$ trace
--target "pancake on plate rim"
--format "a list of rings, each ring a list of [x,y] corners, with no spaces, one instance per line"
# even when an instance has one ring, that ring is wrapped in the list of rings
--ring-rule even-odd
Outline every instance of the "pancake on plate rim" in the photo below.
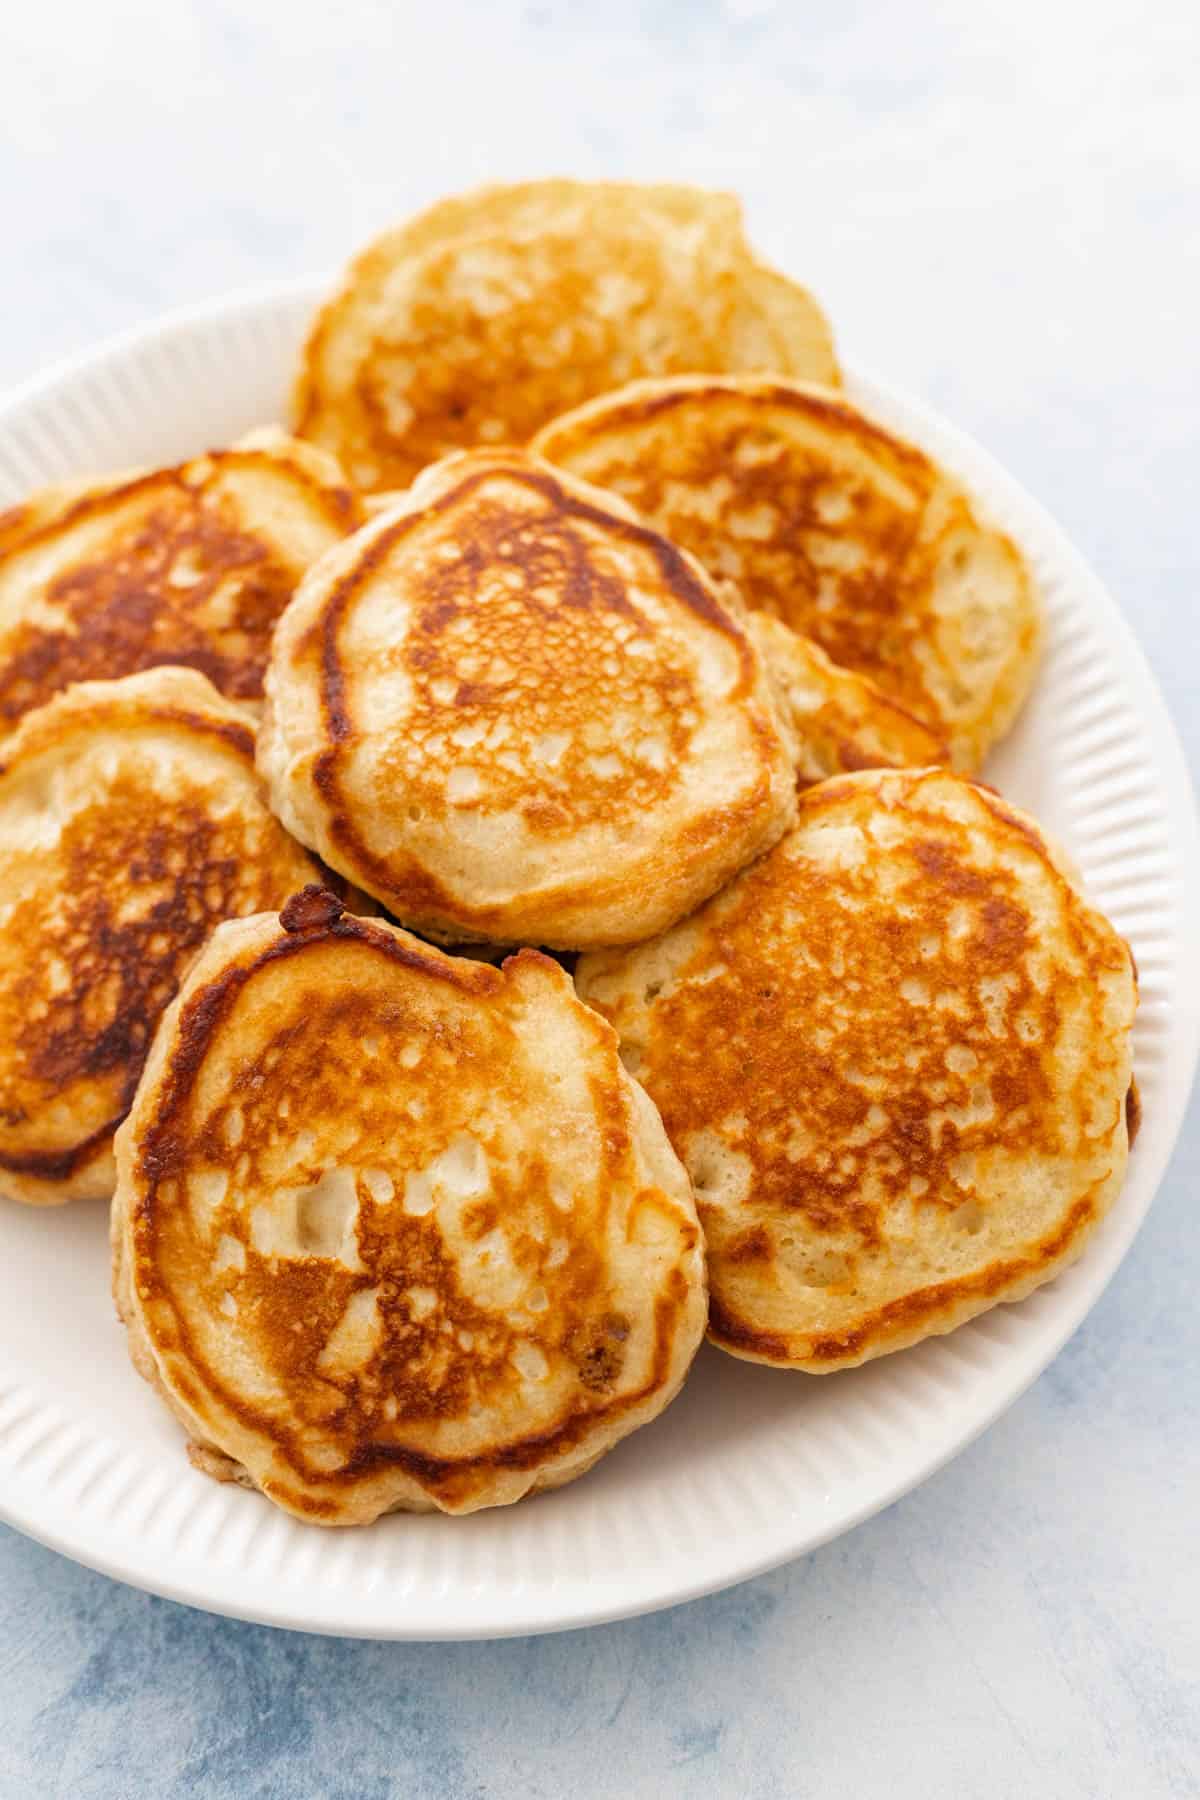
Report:
[[[969,774],[1014,721],[1035,674],[1042,642],[1042,607],[1032,574],[1010,538],[987,522],[964,487],[925,453],[877,424],[843,395],[776,375],[685,375],[634,383],[549,424],[533,439],[533,451],[579,477],[619,493],[652,524],[738,587],[746,607],[771,613],[820,646],[836,664],[866,675],[948,742],[954,765]]]
[[[76,681],[114,678],[164,664],[188,665],[207,677],[228,697],[248,704],[260,700],[262,671],[273,626],[305,568],[363,520],[362,505],[329,455],[271,428],[174,467],[65,484],[41,491],[0,517],[0,736],[14,728],[24,714]]]
[[[79,683],[27,717],[0,752],[0,852],[6,876],[0,898],[0,1193],[33,1205],[109,1196],[113,1183],[112,1134],[128,1107],[154,1028],[187,966],[218,919],[281,902],[320,872],[319,865],[272,817],[254,766],[253,722],[193,670],[163,666],[113,682]]]
[[[818,1372],[849,1366],[949,1329],[1000,1301],[1020,1299],[1077,1257],[1118,1193],[1126,1164],[1136,975],[1128,946],[1080,893],[1034,823],[992,792],[943,770],[865,772],[815,785],[800,796],[798,822],[780,843],[693,917],[648,945],[579,959],[578,991],[616,1025],[627,1065],[647,1087],[693,1180],[708,1244],[713,1341],[740,1357]]]

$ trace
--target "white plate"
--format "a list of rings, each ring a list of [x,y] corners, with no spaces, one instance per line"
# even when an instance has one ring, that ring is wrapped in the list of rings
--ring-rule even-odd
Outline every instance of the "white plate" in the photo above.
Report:
[[[1145,1119],[1122,1197],[1082,1261],[1018,1307],[1000,1307],[952,1335],[852,1372],[814,1380],[748,1366],[706,1348],[681,1397],[661,1420],[624,1443],[582,1482],[527,1504],[462,1519],[392,1516],[363,1531],[325,1532],[299,1525],[252,1493],[210,1482],[186,1463],[181,1433],[128,1363],[110,1300],[103,1208],[41,1212],[0,1204],[0,1514],[14,1525],[82,1562],[146,1589],[224,1613],[309,1630],[378,1637],[461,1638],[533,1632],[597,1622],[685,1600],[764,1570],[830,1539],[894,1500],[962,1448],[1025,1389],[1089,1311],[1128,1248],[1164,1171],[1189,1093],[1200,1030],[1197,827],[1186,767],[1160,694],[1115,604],[1051,520],[976,446],[879,382],[855,374],[851,393],[963,473],[1032,558],[1049,603],[1049,652],[1032,704],[987,773],[1011,798],[1034,811],[1075,856],[1091,892],[1135,946],[1143,985],[1135,1048]],[[281,415],[293,355],[320,285],[305,283],[259,292],[172,317],[31,384],[0,408],[0,506],[55,478],[186,456]]]

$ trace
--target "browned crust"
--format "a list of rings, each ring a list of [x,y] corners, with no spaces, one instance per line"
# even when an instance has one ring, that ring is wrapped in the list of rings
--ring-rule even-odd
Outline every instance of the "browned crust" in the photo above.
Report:
[[[645,184],[633,181],[585,181],[552,176],[519,183],[488,183],[430,204],[405,222],[382,233],[353,256],[336,288],[320,307],[304,344],[291,398],[291,416],[295,434],[303,437],[321,403],[318,374],[323,364],[328,336],[349,293],[368,285],[391,268],[398,251],[405,257],[419,257],[440,244],[475,233],[494,207],[507,220],[507,209],[524,199],[580,200],[586,193],[600,200],[614,195],[648,202],[648,221],[668,195],[674,207],[682,201],[693,208],[720,206],[727,212],[726,229],[732,226],[739,240],[742,233],[742,207],[736,195],[686,184]],[[554,230],[552,221],[541,229]]]
[[[1022,1256],[995,1262],[975,1274],[926,1286],[864,1314],[851,1329],[805,1339],[802,1349],[785,1334],[756,1329],[724,1308],[715,1294],[711,1297],[708,1336],[717,1345],[738,1354],[784,1366],[845,1365],[886,1351],[898,1337],[907,1342],[923,1335],[923,1327],[933,1318],[946,1322],[942,1329],[951,1329],[973,1314],[1007,1298],[1020,1298],[1025,1285],[1045,1281],[1055,1266],[1070,1258],[1085,1233],[1098,1221],[1097,1196],[1106,1184],[1107,1177],[1074,1203],[1062,1222]]]
[[[27,716],[0,756],[0,783],[15,773],[27,759],[40,757],[80,735],[109,724],[139,732],[155,722],[214,740],[243,760],[249,773],[254,774],[255,735],[249,724],[224,711],[228,703],[212,699],[223,711],[206,713],[121,693],[123,682],[80,685]],[[83,1169],[106,1144],[129,1111],[140,1068],[131,1068],[116,1111],[101,1126],[63,1151],[7,1151],[0,1147],[0,1169],[52,1183],[64,1183]],[[304,853],[317,869],[321,867],[317,858]]]
[[[128,1110],[131,1091],[120,1110],[94,1132],[66,1150],[59,1152],[30,1151],[22,1153],[0,1152],[0,1167],[16,1175],[26,1175],[50,1182],[63,1182],[78,1172],[109,1141]]]
[[[663,581],[676,600],[711,628],[722,632],[738,649],[741,678],[737,693],[748,693],[755,679],[754,653],[741,627],[709,590],[708,584],[683,552],[650,527],[572,494],[551,471],[498,462],[470,474],[421,509],[399,517],[372,539],[366,550],[325,599],[313,630],[320,635],[321,665],[320,707],[330,747],[314,760],[312,779],[327,809],[330,836],[378,891],[410,907],[419,904],[453,919],[461,910],[454,898],[428,871],[407,870],[403,885],[398,885],[386,862],[375,856],[356,829],[339,777],[340,747],[353,738],[353,723],[347,702],[345,675],[338,649],[339,630],[354,598],[399,542],[432,516],[445,514],[498,474],[536,491],[561,513],[618,535],[655,556]],[[479,909],[473,910],[470,922],[479,925]]]
[[[328,375],[328,349],[363,298],[378,305],[385,278],[393,271],[495,231],[507,242],[530,241],[579,231],[563,215],[585,204],[605,235],[653,243],[667,222],[679,220],[681,208],[689,226],[702,226],[708,255],[720,252],[723,266],[738,269],[743,305],[775,328],[777,351],[766,364],[781,368],[811,340],[811,373],[837,387],[841,380],[828,319],[808,289],[755,256],[745,238],[741,204],[734,195],[685,185],[552,179],[514,184],[491,184],[433,205],[376,238],[353,257],[311,323],[294,375],[288,410],[295,434],[321,442],[338,440],[339,405],[348,399],[344,384]],[[397,438],[372,394],[363,391],[361,360],[357,379],[348,384],[368,423],[368,438],[378,463],[395,465]],[[641,205],[615,226],[603,203],[616,195]],[[407,472],[391,467],[391,484],[412,478],[429,456],[406,460]],[[780,313],[794,313],[798,304],[805,315],[799,327],[784,333]],[[543,202],[535,223],[520,218],[523,201]],[[532,428],[508,432],[511,440],[525,442],[534,435]],[[727,357],[698,358],[698,367],[721,366]],[[390,484],[377,465],[373,486]]]
[[[282,439],[278,447],[250,445],[206,453],[181,464],[91,485],[50,505],[36,495],[11,515],[8,529],[0,532],[0,574],[18,578],[28,559],[53,546],[71,547],[75,535],[136,515],[132,552],[103,540],[94,551],[70,555],[45,586],[44,596],[56,620],[16,616],[6,631],[0,666],[0,729],[14,730],[21,718],[77,681],[111,678],[169,664],[192,667],[235,701],[257,702],[271,628],[289,598],[298,572],[250,520],[228,511],[219,485],[230,478],[257,472],[290,494],[310,525],[341,539],[363,521],[361,502],[349,485],[337,482],[332,458],[328,479],[303,464],[302,457],[315,455],[311,446]],[[221,624],[203,614],[207,596],[227,575],[236,578],[240,599],[231,620]],[[195,583],[177,592],[172,588],[170,559],[183,551],[201,559]]]
[[[198,463],[211,462],[214,471],[232,466],[265,469],[274,474],[285,468],[300,478],[300,470],[266,449],[233,449],[210,451],[188,463],[135,476],[117,487],[94,488],[45,523],[36,524],[16,541],[14,548],[23,552],[109,509],[115,501],[122,502],[161,487],[204,485],[188,482],[187,471]],[[343,533],[349,532],[360,519],[360,502],[351,487],[327,488],[305,475],[303,484],[328,515],[331,524]],[[1,518],[15,517],[19,510],[15,508]]]
[[[320,889],[306,890],[308,905],[293,908],[290,929],[243,961],[232,963],[186,1001],[180,1013],[152,1127],[146,1134],[133,1169],[141,1190],[129,1217],[134,1239],[135,1284],[142,1300],[160,1299],[168,1305],[174,1322],[170,1350],[186,1359],[188,1369],[173,1367],[169,1381],[156,1369],[153,1379],[168,1398],[201,1413],[204,1397],[193,1374],[239,1424],[273,1443],[277,1454],[309,1485],[294,1486],[269,1476],[261,1485],[267,1496],[320,1524],[338,1521],[338,1502],[312,1489],[345,1489],[376,1471],[397,1468],[450,1510],[472,1494],[479,1471],[531,1470],[574,1449],[598,1423],[625,1416],[655,1394],[666,1391],[680,1316],[688,1302],[689,1286],[681,1267],[672,1268],[655,1303],[653,1355],[646,1380],[637,1390],[596,1407],[578,1406],[552,1428],[461,1458],[436,1458],[400,1445],[363,1444],[339,1469],[313,1477],[297,1466],[285,1433],[221,1380],[200,1355],[152,1260],[136,1242],[153,1234],[158,1185],[179,1172],[181,1149],[173,1133],[194,1087],[213,1036],[244,986],[263,968],[325,942],[358,942],[412,971],[446,983],[473,997],[493,996],[505,985],[508,963],[533,962],[562,973],[553,959],[534,949],[522,949],[500,969],[428,948],[402,930],[319,905]],[[218,1479],[236,1479],[241,1466],[218,1450],[220,1465],[210,1466],[209,1446],[200,1445],[192,1460]],[[693,1249],[699,1238],[699,1226],[680,1222],[684,1249]],[[616,1050],[615,1032],[594,1013],[588,1021]],[[553,1484],[556,1472],[548,1470],[546,1484]]]
[[[886,454],[916,478],[927,480],[935,466],[919,448],[898,438],[859,411],[835,391],[799,381],[781,382],[754,375],[734,375],[723,377],[651,377],[630,386],[661,391],[630,394],[626,400],[603,397],[590,401],[550,422],[531,441],[530,450],[554,462],[559,440],[569,446],[574,431],[602,419],[606,429],[644,422],[699,399],[753,396],[786,410],[810,415],[851,429],[856,437]]]
[[[31,715],[0,753],[0,782],[29,754],[41,755],[75,735],[81,729],[90,730],[96,723],[128,723],[140,729],[148,718],[217,739],[244,759],[253,770],[255,754],[255,734],[249,723],[233,718],[220,718],[177,707],[139,703],[136,711],[131,711],[128,702],[114,695],[88,705],[86,711],[75,711],[73,699],[58,717],[51,717],[49,706]]]
[[[798,741],[797,786],[800,792],[820,780],[882,768],[931,766],[949,762],[949,746],[944,735],[889,694],[867,675],[842,669],[811,639],[804,638],[771,614],[759,613],[750,615],[751,628],[772,685],[777,689],[780,709],[792,721]],[[817,672],[826,669],[832,686],[822,708],[794,708],[792,657],[798,658],[800,678],[807,684],[814,664]],[[820,745],[828,744],[834,767],[822,768]],[[868,746],[875,736],[887,742],[887,753]],[[855,684],[848,704],[843,698],[842,682]],[[861,721],[852,709],[856,705],[861,708]]]
[[[295,926],[247,962],[234,964],[189,999],[180,1016],[168,1074],[158,1106],[155,1126],[147,1133],[138,1159],[137,1170],[147,1186],[137,1212],[149,1221],[155,1188],[174,1166],[168,1133],[190,1094],[213,1033],[248,980],[261,968],[304,951],[320,940],[351,940],[365,943],[406,968],[459,988],[464,993],[476,996],[494,994],[503,983],[503,973],[490,965],[445,955],[396,930],[351,914],[341,913],[331,920]],[[533,950],[520,953],[551,962]]]
[[[702,416],[697,443],[711,449],[707,427],[740,401],[776,415],[783,443],[785,414],[839,435],[912,491],[915,509],[903,530],[875,519],[875,547],[886,558],[888,574],[858,577],[843,593],[843,604],[821,611],[808,589],[816,574],[801,543],[813,519],[798,517],[790,500],[769,543],[741,543],[746,604],[769,612],[815,640],[834,662],[864,674],[948,738],[952,762],[966,773],[978,766],[986,749],[1009,730],[1027,690],[1044,627],[1032,571],[1011,536],[978,512],[974,495],[920,447],[902,440],[826,386],[800,380],[736,373],[645,378],[565,412],[533,436],[531,449],[546,459],[605,483],[618,465],[640,478],[625,490],[652,520],[705,560],[719,548],[717,523],[688,513],[666,499],[662,484],[670,458],[640,457],[627,440],[655,420],[686,426],[692,407]],[[931,647],[928,617],[921,622],[944,543],[963,529],[979,534],[1008,565],[1013,585],[1006,652],[989,654],[987,681],[956,696],[954,659],[940,651],[928,670],[916,652],[923,639]],[[724,465],[718,460],[698,463],[675,477],[684,485],[714,481]],[[773,566],[794,536],[800,561],[787,579]],[[886,651],[891,618],[903,626],[902,641]],[[739,501],[755,492],[750,475],[735,479]],[[926,534],[924,521],[944,514],[936,531]]]
[[[748,1359],[816,1373],[852,1365],[954,1328],[997,1302],[1020,1300],[1082,1252],[1085,1241],[1115,1198],[1126,1148],[1137,1134],[1140,1106],[1135,1078],[1120,1099],[1111,1134],[1112,1162],[1037,1240],[962,1276],[936,1281],[858,1313],[843,1329],[820,1333],[757,1326],[750,1308],[723,1300],[719,1278],[710,1302],[709,1337],[717,1346]],[[930,770],[898,773],[907,786],[950,779],[968,791],[1004,832],[1019,839],[1023,850],[1031,851],[1063,893],[1072,935],[1081,938],[1102,922],[1115,959],[1124,954],[1133,970],[1132,954],[1076,887],[1030,818],[1010,806],[988,785]],[[956,868],[942,843],[931,837],[913,843],[912,854],[940,886],[967,899],[978,898],[986,880],[969,868]],[[864,791],[865,776],[846,775],[809,788],[800,799],[801,822],[838,810]],[[768,1257],[772,1248],[763,1227],[750,1225],[721,1246],[720,1261],[735,1266]],[[682,1127],[663,1095],[658,1095],[669,1125],[678,1132]],[[1000,912],[987,927],[1002,936],[1012,927]],[[857,1228],[865,1230],[868,1222],[856,1217]],[[654,1081],[644,1075],[653,1095]]]
[[[402,1471],[428,1492],[452,1503],[457,1494],[469,1492],[476,1473],[503,1470],[525,1471],[553,1461],[575,1448],[602,1417],[608,1421],[632,1410],[664,1387],[670,1370],[672,1345],[681,1307],[686,1303],[686,1282],[677,1268],[670,1278],[671,1293],[660,1296],[655,1305],[655,1333],[652,1366],[644,1386],[617,1401],[607,1400],[601,1415],[591,1408],[578,1408],[551,1430],[526,1436],[483,1453],[457,1458],[437,1458],[397,1445],[364,1444],[340,1469],[320,1475],[322,1485],[349,1486],[369,1475],[392,1468]],[[337,1502],[271,1479],[264,1486],[264,1491],[294,1511],[305,1513],[318,1521],[334,1519],[339,1510]],[[206,1370],[207,1378],[239,1421],[261,1431],[268,1428],[253,1408],[232,1400]],[[271,1434],[278,1448],[278,1431]]]
[[[876,773],[902,775],[915,782],[931,774],[938,779],[953,779],[972,792],[994,817],[1008,829],[1016,832],[1056,879],[1064,879],[1064,872],[1037,826],[1030,817],[1008,803],[993,785],[974,776],[935,768],[890,771],[859,771],[835,777],[807,789],[801,799],[806,818],[817,810],[835,807],[859,791],[861,778]],[[1132,959],[1132,953],[1122,939],[1123,946]],[[1075,883],[1068,882],[1074,891]]]

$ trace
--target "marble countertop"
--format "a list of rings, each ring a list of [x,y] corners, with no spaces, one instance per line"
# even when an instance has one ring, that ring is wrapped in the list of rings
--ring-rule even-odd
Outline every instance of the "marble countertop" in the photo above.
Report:
[[[425,199],[478,180],[550,172],[687,178],[740,188],[762,249],[810,282],[831,309],[845,351],[924,396],[986,443],[1056,514],[1121,599],[1167,692],[1194,765],[1200,746],[1200,660],[1197,656],[1200,240],[1200,16],[1192,4],[1056,6],[1037,0],[930,5],[611,0],[603,9],[350,1],[341,7],[38,0],[10,28],[0,70],[0,181],[7,223],[0,384],[165,308],[265,277],[334,266],[367,233]],[[1200,1792],[1200,1568],[1195,1549],[1200,1470],[1200,1244],[1195,1223],[1200,1124],[1195,1108],[1148,1224],[1105,1298],[1051,1369],[994,1429],[927,1485],[851,1535],[771,1576],[663,1615],[558,1638],[459,1646],[374,1645],[307,1638],[215,1619],[124,1589],[0,1530],[0,1796],[331,1796],[450,1800],[607,1795],[790,1797],[1190,1796]]]

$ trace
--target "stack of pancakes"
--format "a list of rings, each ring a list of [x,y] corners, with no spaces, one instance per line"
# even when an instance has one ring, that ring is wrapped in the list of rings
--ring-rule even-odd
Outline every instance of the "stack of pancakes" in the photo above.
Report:
[[[1039,661],[1042,607],[1025,560],[952,475],[868,418],[843,394],[827,321],[810,295],[753,255],[732,198],[687,189],[552,181],[484,191],[439,204],[363,252],[311,327],[294,393],[293,437],[274,429],[171,469],[106,476],[34,495],[0,518],[0,1188],[32,1205],[112,1196],[113,1287],[134,1363],[188,1429],[193,1462],[319,1524],[363,1523],[397,1508],[466,1512],[567,1482],[671,1401],[704,1335],[735,1355],[801,1371],[844,1369],[1022,1297],[1078,1255],[1120,1189],[1135,1117],[1129,1050],[1137,987],[1131,954],[1034,822],[971,777],[1019,712]]]

